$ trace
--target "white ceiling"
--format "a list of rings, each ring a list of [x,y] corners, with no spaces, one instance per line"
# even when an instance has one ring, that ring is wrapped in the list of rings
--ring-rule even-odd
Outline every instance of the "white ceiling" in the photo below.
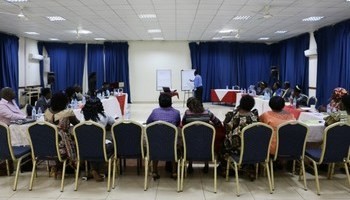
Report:
[[[5,0],[0,0],[0,12],[13,13],[9,14],[0,13],[0,31],[30,38],[46,41],[50,38],[57,38],[61,41],[93,41],[96,37],[101,37],[111,41],[138,40],[151,40],[155,37],[161,37],[165,40],[210,41],[215,37],[226,35],[234,36],[236,33],[221,34],[217,31],[224,29],[239,29],[239,39],[232,37],[224,40],[257,42],[259,37],[270,37],[269,42],[275,42],[307,32],[311,32],[327,25],[331,25],[346,19],[350,19],[350,3],[345,0],[30,0],[24,3],[10,3]],[[311,16],[325,16],[319,22],[303,22],[302,19]],[[138,17],[139,14],[156,14],[157,18],[150,20],[143,20]],[[45,16],[61,16],[67,21],[50,22]],[[77,36],[73,31],[78,29],[91,30],[91,34]],[[236,15],[250,15],[250,19],[241,21],[233,20]],[[20,19],[17,14],[21,12],[19,7],[23,7],[23,13],[29,20]],[[147,29],[161,29],[161,33],[148,33]],[[27,30],[39,33],[41,35],[26,35]],[[287,30],[286,34],[275,34],[279,30]],[[273,15],[267,19],[262,18],[264,13]],[[264,10],[264,6],[269,6],[268,10]]]

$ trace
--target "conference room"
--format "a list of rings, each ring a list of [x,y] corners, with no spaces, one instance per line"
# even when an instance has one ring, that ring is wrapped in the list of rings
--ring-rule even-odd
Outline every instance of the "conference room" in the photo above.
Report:
[[[307,126],[309,132],[306,141],[306,147],[318,147],[324,142],[325,118],[332,113],[318,108],[326,108],[330,102],[334,88],[340,87],[349,91],[350,45],[350,0],[133,0],[0,0],[0,89],[10,87],[15,93],[15,102],[24,112],[28,105],[35,107],[35,103],[39,100],[42,88],[50,88],[53,95],[70,87],[79,86],[84,97],[98,95],[106,114],[115,120],[115,124],[129,120],[142,127],[143,135],[148,129],[147,120],[153,110],[159,107],[159,96],[170,91],[173,108],[179,111],[181,120],[187,109],[187,99],[194,95],[194,71],[198,71],[202,81],[202,107],[214,114],[223,124],[227,113],[236,110],[242,97],[249,94],[251,86],[256,89],[258,84],[263,81],[272,89],[275,82],[279,82],[284,92],[283,83],[290,82],[290,88],[300,87],[301,93],[316,101],[300,108],[293,108],[293,102],[287,102],[284,110],[292,113],[297,122]],[[227,199],[236,198],[237,183],[233,175],[229,181],[217,174],[216,192],[213,186],[213,175],[220,162],[217,154],[217,165],[209,161],[209,173],[205,174],[202,169],[204,163],[193,161],[194,173],[182,176],[180,167],[177,180],[171,179],[163,162],[159,162],[159,179],[153,180],[151,169],[147,180],[148,189],[144,192],[145,174],[145,161],[141,159],[141,170],[136,159],[125,159],[120,161],[121,170],[116,177],[105,175],[102,183],[89,178],[85,181],[84,168],[79,171],[77,192],[75,183],[76,177],[74,171],[64,177],[64,191],[60,192],[61,180],[48,175],[47,162],[39,163],[32,190],[29,192],[32,168],[19,172],[17,190],[12,191],[16,170],[7,176],[6,164],[0,165],[5,176],[0,176],[0,199],[34,199],[38,198],[57,199],[179,199]],[[244,174],[239,173],[240,198],[249,199],[348,199],[350,189],[344,165],[335,165],[333,178],[327,174],[329,170],[319,170],[318,185],[310,162],[305,157],[307,190],[297,174],[292,175],[291,170],[274,170],[274,181],[270,181],[262,166],[258,178],[251,182]],[[14,122],[7,126],[14,147],[31,146],[27,130],[33,123],[22,124]],[[253,94],[258,115],[271,111],[268,98]],[[69,101],[75,117],[83,123],[84,119],[83,107],[86,100]],[[109,83],[109,95],[102,94],[103,83]],[[108,177],[111,177],[111,190],[107,192]],[[274,183],[275,190],[270,191],[270,186]],[[178,129],[177,134],[182,135],[182,129]],[[91,78],[95,72],[95,82]],[[40,124],[45,119],[39,117]],[[13,162],[14,170],[17,162]],[[94,86],[91,91],[91,82]],[[176,192],[179,187],[181,192]]]

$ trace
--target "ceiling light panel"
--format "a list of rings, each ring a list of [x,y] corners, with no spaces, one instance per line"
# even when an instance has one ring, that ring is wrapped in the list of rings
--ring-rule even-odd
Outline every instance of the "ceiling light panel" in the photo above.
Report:
[[[306,18],[302,19],[302,21],[310,22],[322,20],[320,19],[324,18],[324,16],[313,16]]]
[[[23,2],[27,2],[29,0],[5,0],[9,2],[19,3]]]
[[[156,14],[141,14],[139,15],[138,15],[140,19],[156,19],[156,17],[157,19]]]
[[[222,29],[224,30],[220,30],[219,33],[225,34],[226,33],[238,32],[238,30],[236,29]]]
[[[262,37],[257,40],[269,40],[271,38],[267,37]]]
[[[151,33],[161,33],[161,30],[159,29],[150,29],[146,32]]]
[[[60,39],[56,38],[49,38],[49,40],[54,41],[58,41]]]
[[[236,16],[232,19],[235,20],[246,20],[250,19],[250,16]]]
[[[283,34],[287,32],[286,30],[279,30],[274,33],[278,34]]]
[[[25,32],[26,34],[31,35],[39,35],[39,33],[35,32]]]
[[[65,21],[66,19],[60,16],[47,16],[47,18],[51,21]]]
[[[107,39],[103,38],[94,38],[94,40],[99,41],[105,41]]]

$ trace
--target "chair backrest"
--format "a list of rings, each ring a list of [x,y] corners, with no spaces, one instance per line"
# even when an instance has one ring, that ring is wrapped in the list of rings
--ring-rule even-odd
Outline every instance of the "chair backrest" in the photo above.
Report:
[[[349,155],[350,137],[350,125],[342,122],[332,124],[325,129],[323,139],[322,152],[321,157],[319,162],[330,163],[341,162],[345,159],[348,159]]]
[[[309,128],[304,124],[300,122],[296,121],[290,121],[282,124],[278,126],[277,131],[277,142],[276,149],[275,160],[279,157],[288,157],[293,159],[299,159],[304,157],[306,143],[306,139],[309,132]]]
[[[108,161],[105,144],[106,134],[104,127],[97,123],[92,121],[84,121],[74,126],[73,131],[74,136],[76,145],[77,153],[77,160],[99,161],[103,161],[107,162]]]
[[[310,96],[307,101],[307,106],[316,105],[317,103],[317,98],[314,96]]]
[[[12,159],[14,158],[13,155],[11,144],[10,134],[8,126],[5,123],[1,122],[0,123],[0,160]]]
[[[249,125],[243,128],[241,138],[241,144],[242,144],[241,148],[240,159],[239,164],[244,163],[252,164],[254,163],[263,162],[267,160],[269,155],[269,148],[272,134],[273,130],[270,126],[263,123],[258,122]]]
[[[182,137],[184,149],[184,159],[194,161],[214,161],[214,148],[215,136],[216,132],[214,127],[210,124],[203,122],[199,121],[195,121],[185,125],[182,129]]]
[[[170,123],[163,121],[158,121],[150,123],[146,126],[145,130],[146,140],[147,156],[150,160],[154,160],[173,161],[177,160],[177,140],[178,132],[177,127]]]
[[[41,121],[42,122],[37,122],[32,125],[29,126],[27,131],[29,136],[31,149],[32,151],[32,158],[34,159],[36,158],[40,160],[40,159],[47,160],[56,159],[58,158],[61,162],[61,157],[59,152],[58,137],[58,131],[56,126],[51,124],[47,122]]]
[[[128,120],[124,120],[114,124],[111,129],[112,133],[113,140],[114,146],[114,152],[118,157],[133,158],[137,158],[141,156],[143,157],[143,129],[142,125],[134,121]]]

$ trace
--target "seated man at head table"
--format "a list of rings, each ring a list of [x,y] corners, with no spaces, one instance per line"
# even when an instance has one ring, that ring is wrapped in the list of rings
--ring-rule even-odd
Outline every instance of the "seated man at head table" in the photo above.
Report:
[[[1,90],[0,110],[0,121],[8,125],[10,125],[10,121],[18,120],[27,118],[26,117],[26,116],[19,108],[15,101],[15,92],[11,89],[12,88],[6,87]]]

